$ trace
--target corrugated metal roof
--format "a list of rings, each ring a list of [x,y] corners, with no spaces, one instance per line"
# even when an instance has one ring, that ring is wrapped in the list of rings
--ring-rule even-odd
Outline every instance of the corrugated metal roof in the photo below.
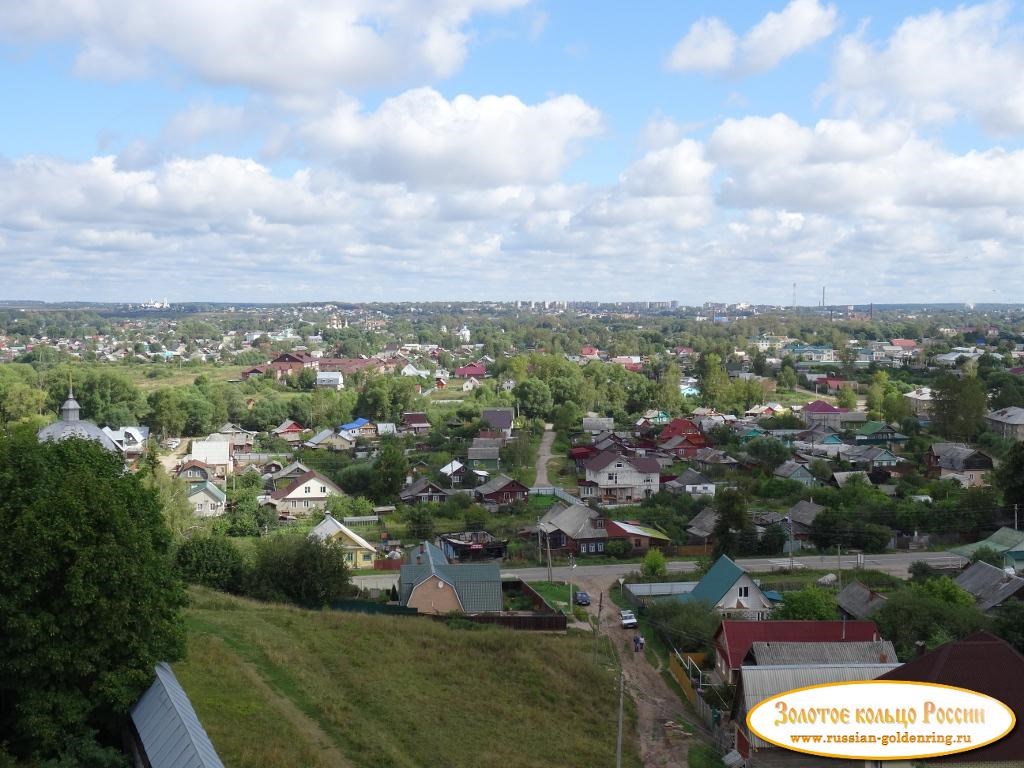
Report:
[[[986,611],[1002,603],[1024,589],[1024,579],[1009,575],[1001,569],[982,561],[977,561],[970,566],[954,580],[956,584],[974,596],[978,610]]]
[[[820,684],[874,679],[899,667],[898,663],[882,664],[820,665],[742,666],[740,681],[742,693],[743,716],[762,701],[785,691]],[[775,746],[758,738],[752,731],[749,735],[751,747],[757,749],[771,748]]]
[[[684,582],[646,583],[630,583],[624,585],[624,589],[629,592],[635,597],[649,597],[669,595],[683,594],[691,592],[697,586],[697,582]]]
[[[753,643],[747,657],[747,661],[752,660],[758,666],[804,665],[812,664],[840,665],[886,663],[893,663],[899,660],[891,640],[856,642],[772,642],[758,641]]]
[[[670,540],[668,536],[656,529],[640,525],[617,521],[613,521],[617,525],[625,532],[632,535],[644,536],[666,541]]]
[[[497,563],[461,564],[449,564],[442,550],[426,541],[421,546],[410,551],[409,556],[414,561],[419,556],[421,563],[404,565],[400,569],[399,588],[400,602],[405,605],[415,587],[433,575],[451,585],[458,595],[464,611],[468,613],[501,611],[503,607],[500,573]]]
[[[156,680],[133,707],[131,717],[149,762],[152,768],[223,768],[223,764],[201,724],[186,694],[167,663],[161,662],[155,666]]]
[[[838,607],[854,618],[859,619],[865,618],[885,604],[886,597],[868,588],[858,581],[853,581],[845,587],[836,597]]]

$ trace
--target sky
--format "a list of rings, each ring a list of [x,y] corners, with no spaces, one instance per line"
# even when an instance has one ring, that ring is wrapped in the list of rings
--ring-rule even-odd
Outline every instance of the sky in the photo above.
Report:
[[[0,298],[54,301],[250,301],[635,300],[791,304],[816,305],[825,286],[828,304],[916,302],[1020,302],[1024,283],[1024,10],[1018,3],[743,2],[559,0],[19,0],[0,15]]]

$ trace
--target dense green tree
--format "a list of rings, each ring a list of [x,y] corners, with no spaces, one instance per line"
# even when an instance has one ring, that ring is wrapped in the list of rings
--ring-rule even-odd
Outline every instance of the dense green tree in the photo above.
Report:
[[[376,493],[375,497],[378,502],[396,499],[400,489],[404,486],[406,477],[408,473],[408,461],[400,444],[394,441],[387,441],[383,446],[377,459],[374,464]]]
[[[658,549],[652,548],[644,556],[641,566],[641,572],[644,578],[652,580],[657,579],[663,579],[667,574],[667,568],[666,559],[663,553]]]
[[[712,640],[721,622],[721,617],[715,609],[700,602],[659,601],[652,604],[645,609],[647,617],[658,633],[671,647],[684,652],[702,652],[711,650]]]
[[[306,607],[321,608],[350,594],[350,573],[345,563],[343,549],[314,537],[275,535],[260,540],[257,546],[249,593],[257,599],[287,601]]]
[[[975,376],[965,376],[961,378],[951,375],[944,375],[938,379],[933,389],[933,410],[932,425],[934,430],[951,439],[973,441],[981,430],[988,405],[987,396],[983,383]]]
[[[434,517],[428,505],[411,505],[406,508],[403,513],[408,538],[414,541],[430,540],[433,536],[434,530]]]
[[[856,393],[852,387],[842,387],[839,391],[837,397],[837,406],[843,408],[851,409],[852,410],[857,408],[857,398]]]
[[[807,620],[832,620],[838,615],[836,600],[833,594],[819,587],[812,585],[798,591],[785,593],[783,604],[773,612],[772,616],[776,619]]]
[[[1020,653],[1024,653],[1024,602],[1017,600],[1009,600],[995,610],[993,616],[993,632],[1008,642]]]
[[[742,493],[734,489],[725,489],[716,494],[714,504],[717,514],[716,522],[713,530],[715,542],[714,554],[716,558],[722,554],[731,555],[737,554],[739,550],[740,534],[752,527],[746,500]]]
[[[171,565],[171,536],[163,520],[159,497],[134,475],[125,473],[121,460],[93,441],[73,439],[39,445],[33,432],[21,431],[12,436],[0,437],[0,573],[0,730],[10,752],[18,757],[39,760],[59,757],[68,744],[88,742],[94,730],[114,736],[137,697],[152,681],[155,662],[178,659],[183,651],[183,629],[179,613],[185,595]]]
[[[772,437],[760,436],[751,440],[746,446],[747,453],[759,463],[770,473],[780,466],[791,457],[791,451],[780,441]]]
[[[178,571],[186,581],[219,590],[237,593],[243,589],[245,573],[245,561],[238,549],[230,540],[222,536],[198,536],[181,542],[174,557]]]
[[[1024,513],[1024,442],[1016,442],[1008,452],[995,473],[995,483],[1003,495],[1005,503],[1012,508],[1016,505],[1020,511]]]
[[[550,388],[540,379],[529,378],[517,385],[514,392],[518,404],[523,415],[529,418],[547,418],[553,406],[554,401]]]
[[[951,603],[913,587],[909,587],[889,596],[884,606],[873,614],[882,636],[893,642],[900,659],[907,661],[915,655],[916,643],[920,642],[931,648],[951,639],[960,639],[986,626],[987,620],[975,607]]]
[[[795,370],[791,367],[787,366],[783,366],[780,370],[777,376],[777,383],[779,388],[785,391],[791,391],[795,390],[797,383],[797,376]]]

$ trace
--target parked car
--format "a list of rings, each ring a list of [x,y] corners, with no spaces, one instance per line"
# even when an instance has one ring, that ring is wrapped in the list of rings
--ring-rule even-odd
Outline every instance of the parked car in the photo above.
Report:
[[[173,438],[167,440],[165,444],[167,448],[173,450],[178,448],[180,444],[180,440]]]
[[[636,618],[632,611],[628,610],[622,610],[620,613],[621,626],[624,628],[634,628],[638,626],[638,623]]]
[[[587,592],[583,591],[575,592],[575,601],[576,605],[583,606],[588,606],[591,604],[591,600]]]

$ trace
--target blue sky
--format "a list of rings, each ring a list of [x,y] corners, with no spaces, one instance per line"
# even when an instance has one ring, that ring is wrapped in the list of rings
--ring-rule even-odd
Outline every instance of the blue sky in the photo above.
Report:
[[[134,300],[166,296],[172,300],[673,299],[788,303],[794,281],[811,297],[826,282],[835,301],[1016,301],[1024,284],[1020,258],[1024,231],[1024,85],[1024,14],[1017,3],[682,3],[531,2],[527,0],[307,0],[183,0],[174,4],[104,0],[27,0],[0,18],[0,84],[9,117],[0,123],[0,261],[8,276],[4,298]]]

